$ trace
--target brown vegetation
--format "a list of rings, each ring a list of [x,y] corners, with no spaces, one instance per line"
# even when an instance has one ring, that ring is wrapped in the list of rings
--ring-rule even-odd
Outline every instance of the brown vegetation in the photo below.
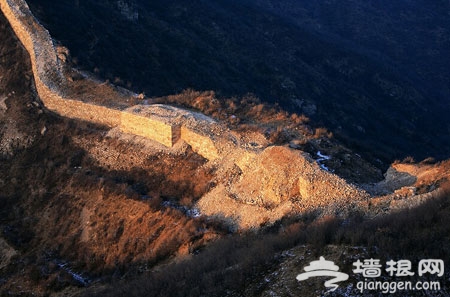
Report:
[[[199,111],[227,125],[231,130],[236,131],[245,136],[253,132],[264,137],[266,141],[257,141],[266,145],[288,145],[292,148],[307,152],[316,157],[317,150],[330,156],[334,160],[327,161],[327,165],[338,175],[354,183],[361,183],[377,181],[382,178],[380,169],[355,154],[336,140],[331,132],[322,127],[316,128],[309,124],[309,120],[305,115],[288,112],[276,105],[263,103],[257,98],[250,94],[241,98],[218,98],[213,91],[200,92],[189,89],[179,94],[164,97],[154,98],[150,101],[157,103],[169,104]],[[246,139],[255,139],[254,134]]]
[[[82,286],[83,282],[71,276],[71,272],[83,272],[84,277],[105,276],[120,278],[125,272],[129,275],[147,270],[170,259],[175,255],[185,255],[193,252],[223,233],[222,227],[214,222],[188,216],[178,204],[189,207],[210,188],[212,170],[204,165],[206,160],[194,153],[186,146],[170,153],[160,148],[147,148],[122,139],[107,136],[103,128],[84,122],[59,118],[43,109],[32,92],[32,78],[26,53],[13,36],[4,18],[0,14],[0,37],[2,41],[0,48],[0,98],[5,98],[6,110],[0,110],[0,142],[13,139],[10,147],[1,147],[0,164],[0,210],[1,250],[11,256],[2,259],[0,270],[0,292],[17,295],[29,292],[39,295],[60,290],[69,286]],[[172,201],[166,206],[162,205],[163,201]]]
[[[431,258],[444,259],[448,266],[450,223],[450,191],[446,192],[440,196],[415,209],[401,212],[375,219],[366,219],[362,213],[354,213],[345,221],[332,217],[325,217],[316,221],[317,214],[311,213],[295,219],[286,218],[258,235],[248,234],[219,240],[191,259],[170,265],[158,271],[146,274],[132,281],[123,281],[113,285],[110,289],[91,289],[81,296],[96,296],[100,295],[117,296],[198,296],[202,295],[215,296],[264,296],[262,292],[278,287],[277,283],[264,281],[264,277],[269,275],[274,269],[283,270],[285,265],[282,253],[295,247],[307,247],[314,258],[323,255],[330,253],[330,245],[341,251],[338,256],[341,263],[354,261],[349,250],[361,248],[367,251],[371,257],[384,260],[395,259],[409,259],[414,262],[424,257]],[[294,279],[301,268],[298,257],[291,258],[297,269],[288,276]],[[441,278],[444,294],[448,288],[448,282]],[[278,281],[288,282],[289,278]],[[305,295],[305,288],[300,292]],[[302,262],[305,266],[307,261]],[[298,290],[296,286],[292,289]]]
[[[312,129],[306,124],[310,121],[306,116],[293,113],[286,112],[276,105],[264,104],[256,97],[250,94],[241,98],[217,98],[215,93],[211,91],[207,92],[200,92],[188,89],[177,95],[162,97],[153,99],[153,102],[158,103],[171,104],[197,110],[214,118],[228,124],[229,127],[238,131],[258,131],[265,136],[274,144],[285,144],[294,139],[307,139],[313,136]]]

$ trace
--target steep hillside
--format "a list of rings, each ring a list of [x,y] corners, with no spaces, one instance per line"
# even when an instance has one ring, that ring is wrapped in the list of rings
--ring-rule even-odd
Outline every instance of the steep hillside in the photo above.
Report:
[[[322,8],[323,18],[308,17],[322,26],[321,19],[328,19],[319,34],[297,20],[299,14],[309,16],[311,7],[285,1],[287,9],[278,9],[266,1],[198,1],[194,2],[174,1],[167,3],[163,1],[42,1],[30,0],[30,5],[54,37],[70,49],[74,57],[73,61],[78,66],[97,73],[100,77],[129,87],[151,97],[176,93],[186,88],[217,91],[220,98],[254,93],[265,102],[277,103],[286,110],[305,114],[317,124],[325,126],[361,154],[380,159],[388,164],[395,159],[411,155],[419,160],[427,157],[446,158],[450,147],[447,116],[450,106],[439,95],[444,93],[433,91],[449,82],[445,70],[446,57],[440,58],[448,47],[445,41],[445,29],[440,33],[443,41],[439,46],[427,41],[431,29],[416,36],[418,40],[413,39],[409,30],[401,40],[402,28],[409,28],[408,17],[398,18],[395,12],[382,14],[382,7],[354,6],[358,13],[347,21],[345,9]],[[445,18],[433,18],[433,28],[446,27]],[[421,44],[429,44],[425,61],[417,48],[422,48]],[[428,13],[417,21],[421,28],[431,17]],[[382,29],[375,31],[369,22],[375,19]],[[393,37],[385,33],[395,19]],[[415,16],[419,8],[413,6],[407,9]],[[359,35],[351,31],[361,27]],[[353,45],[360,40],[365,41],[363,45]],[[364,32],[373,32],[362,39]],[[432,55],[434,49],[441,54]]]
[[[348,0],[344,1],[301,1],[283,0],[279,1],[269,0],[248,0],[247,3],[254,5],[287,19],[294,24],[340,46],[353,50],[381,63],[389,63],[396,72],[415,83],[417,88],[424,91],[432,99],[434,104],[448,104],[447,99],[450,93],[449,84],[450,77],[447,70],[450,66],[450,59],[448,52],[450,45],[450,21],[448,17],[450,10],[450,4],[445,1],[437,1],[431,2],[419,0],[384,1],[366,2]]]

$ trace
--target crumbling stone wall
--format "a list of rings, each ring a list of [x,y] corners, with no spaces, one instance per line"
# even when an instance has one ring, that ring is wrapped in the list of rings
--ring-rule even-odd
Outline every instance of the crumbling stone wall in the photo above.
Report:
[[[214,142],[208,134],[192,127],[201,125],[191,125],[196,118],[195,114],[173,108],[166,109],[164,115],[154,116],[151,111],[146,113],[144,109],[155,110],[150,107],[141,106],[124,110],[116,109],[84,102],[64,96],[68,87],[64,77],[50,33],[34,18],[25,0],[0,0],[1,9],[9,21],[16,34],[30,55],[36,88],[39,95],[46,108],[62,116],[83,120],[112,127],[120,126],[121,131],[145,137],[170,147],[181,138],[194,148],[192,149],[209,160],[218,158],[219,154]],[[180,117],[181,113],[184,120],[189,121],[190,125],[184,125]],[[142,112],[135,112],[138,108]]]
[[[1,0],[0,5],[1,9],[10,23],[16,35],[22,43],[30,55],[34,74],[40,78],[40,82],[50,88],[56,93],[60,92],[64,85],[65,80],[62,74],[54,46],[49,32],[42,26],[38,22],[32,14],[26,2],[22,0]]]
[[[36,88],[39,95],[46,108],[62,116],[83,120],[111,127],[120,127],[121,131],[149,138],[169,147],[180,139],[186,141],[199,154],[210,160],[219,158],[219,154],[214,142],[207,133],[202,133],[201,129],[194,129],[202,125],[192,125],[196,120],[196,114],[171,107],[166,108],[163,115],[159,114],[156,116],[152,113],[155,109],[149,106],[132,107],[126,110],[121,110],[84,102],[65,96],[68,86],[64,77],[50,34],[35,18],[24,0],[0,0],[1,9],[9,21],[18,38],[30,55]],[[190,123],[183,126],[183,120]]]
[[[121,112],[121,131],[132,134],[152,139],[157,141],[169,147],[171,147],[179,138],[177,131],[175,131],[177,127],[146,117],[141,116],[125,112]]]
[[[307,155],[290,149],[286,147],[276,146],[272,146],[265,149],[254,157],[252,161],[248,163],[244,171],[240,180],[230,188],[230,192],[244,202],[252,204],[258,204],[277,205],[289,199],[294,198],[300,201],[301,205],[306,208],[311,207],[323,206],[332,203],[342,203],[359,200],[364,200],[368,197],[366,193],[349,184],[344,180],[333,174],[320,168],[318,164]]]
[[[87,121],[111,127],[118,126],[121,124],[121,111],[103,106],[91,104],[76,100],[70,99],[66,99],[58,95],[58,93],[54,92],[37,77],[35,76],[36,87],[38,90],[39,95],[46,108],[62,116]]]
[[[218,152],[213,142],[210,138],[199,133],[193,130],[183,126],[181,129],[181,138],[187,142],[191,146],[194,151],[203,156],[209,160],[213,160],[219,158]]]
[[[179,127],[155,120],[135,115],[131,113],[116,109],[84,102],[65,96],[67,85],[58,60],[56,51],[49,33],[33,16],[26,2],[22,0],[0,0],[1,9],[9,21],[16,35],[22,43],[30,56],[37,91],[46,108],[62,116],[83,120],[111,127],[120,126],[123,131],[146,137],[159,142],[167,146],[172,146],[178,139]]]
[[[252,151],[247,149],[225,128],[204,115],[165,105],[134,106],[126,109],[114,108],[98,105],[67,97],[68,85],[62,72],[58,57],[49,32],[35,19],[24,0],[0,0],[0,7],[30,56],[37,91],[45,107],[60,115],[87,121],[112,127],[120,127],[121,131],[149,138],[170,147],[180,139],[189,144],[193,150],[209,160],[222,159],[238,167],[242,173],[238,182],[227,189],[228,193],[242,202],[275,205],[296,197],[305,205],[321,205],[333,202],[365,198],[365,193],[347,183],[333,174],[321,170],[314,160],[310,160],[287,148],[275,147]]]

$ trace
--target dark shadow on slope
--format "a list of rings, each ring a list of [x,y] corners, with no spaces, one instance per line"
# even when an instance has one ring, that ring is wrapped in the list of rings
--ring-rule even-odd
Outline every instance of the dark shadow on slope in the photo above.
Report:
[[[343,250],[348,247],[360,248],[369,252],[366,256],[378,259],[383,263],[392,259],[408,259],[415,263],[422,259],[443,259],[447,266],[450,249],[448,238],[450,222],[450,191],[447,190],[442,196],[432,199],[418,207],[373,219],[366,219],[362,213],[354,213],[344,220],[330,217],[317,220],[318,213],[314,212],[304,215],[300,218],[286,218],[262,232],[236,235],[218,240],[187,260],[166,266],[157,271],[145,274],[135,279],[124,280],[113,284],[107,289],[90,288],[82,296],[96,296],[100,295],[117,296],[198,296],[202,295],[215,296],[257,296],[272,285],[262,279],[283,261],[283,252],[295,247],[305,245],[314,253],[314,257],[326,256],[327,245],[342,246]],[[449,290],[449,282],[443,278],[438,278],[445,293]],[[351,263],[343,269],[351,274]],[[420,291],[417,296],[422,296]],[[298,272],[302,271],[300,266]]]
[[[0,270],[0,292],[19,295],[30,293],[43,295],[61,290],[70,286],[84,286],[75,276],[83,275],[88,278],[121,276],[126,273],[146,270],[169,259],[177,254],[186,254],[227,232],[219,223],[189,216],[179,209],[161,206],[163,199],[170,198],[188,205],[203,194],[209,187],[210,172],[199,168],[206,161],[188,149],[184,154],[167,156],[155,154],[152,158],[140,154],[139,147],[105,136],[106,131],[103,127],[84,122],[62,118],[46,111],[33,93],[33,84],[29,59],[25,51],[13,34],[4,17],[0,14],[0,98],[5,98],[5,109],[0,110],[0,142],[1,146],[0,167],[0,232],[2,259]],[[78,143],[83,142],[94,146],[107,148],[125,154],[114,163],[131,170],[117,170],[100,167],[93,156]],[[11,254],[11,258],[3,258],[4,250]],[[141,199],[150,192],[156,196]],[[139,167],[132,165],[141,161],[145,164]],[[127,159],[128,154],[141,157]]]
[[[353,149],[388,163],[410,155],[420,160],[430,156],[440,159],[447,158],[450,146],[447,115],[450,107],[424,91],[419,83],[410,81],[393,65],[330,40],[325,41],[301,28],[290,20],[246,4],[222,0],[193,2],[173,1],[169,4],[163,1],[125,1],[127,10],[116,1],[31,1],[31,7],[49,29],[52,35],[70,49],[79,66],[100,76],[151,96],[174,94],[188,88],[199,90],[213,90],[225,97],[235,96],[240,97],[250,92],[261,98],[263,102],[277,103],[286,110],[306,114],[319,126],[325,126]]]

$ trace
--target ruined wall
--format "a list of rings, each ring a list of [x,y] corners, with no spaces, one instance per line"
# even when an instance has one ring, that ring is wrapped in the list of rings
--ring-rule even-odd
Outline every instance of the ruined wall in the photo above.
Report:
[[[145,137],[170,147],[181,138],[189,144],[198,153],[208,159],[217,159],[219,155],[214,143],[209,137],[190,127],[183,127],[180,121],[172,123],[159,117],[148,115],[137,114],[129,110],[120,110],[84,102],[64,96],[67,85],[61,69],[51,37],[48,31],[38,23],[30,11],[26,2],[22,0],[0,0],[1,9],[9,21],[17,36],[30,55],[36,88],[39,95],[46,108],[62,116],[83,120],[112,127],[119,126],[121,131]],[[179,111],[167,109],[167,118],[175,117],[170,113],[178,115]],[[188,117],[185,112],[184,117],[194,119],[193,113]],[[142,109],[146,107],[138,107]]]
[[[181,126],[181,138],[187,143],[191,146],[194,151],[203,156],[209,160],[213,160],[219,158],[219,154],[215,145],[209,137],[202,135],[198,132],[194,131],[194,130],[184,126]]]
[[[39,78],[41,83],[51,89],[53,93],[57,93],[61,95],[65,82],[49,32],[37,22],[25,1],[21,0],[1,0],[0,5],[1,9],[8,20],[17,36],[26,49],[30,56],[34,75]]]
[[[168,120],[180,115],[180,110],[167,109],[167,118],[135,113],[129,110],[120,110],[84,102],[71,98],[67,98],[64,94],[68,87],[61,68],[50,34],[35,18],[24,0],[0,0],[1,9],[9,21],[17,36],[30,55],[36,88],[39,95],[46,108],[62,116],[83,120],[113,127],[119,126],[121,131],[145,137],[156,141],[170,147],[181,138],[192,146],[193,150],[210,160],[219,158],[219,153],[212,139],[206,134],[187,126],[183,126],[179,119],[172,122]],[[183,112],[183,118],[195,121],[194,113]],[[139,109],[146,109],[140,105]]]
[[[331,202],[336,203],[344,203],[348,201],[364,200],[367,197],[365,193],[350,185],[336,175],[321,169],[319,165],[313,160],[310,160],[308,156],[285,147],[277,146],[272,146],[265,149],[248,163],[246,168],[243,172],[242,178],[231,188],[231,192],[242,201],[247,203],[277,205],[293,197],[301,198],[301,205],[305,207],[314,207],[327,205]]]
[[[30,56],[37,91],[46,108],[55,112],[63,116],[97,123],[109,126],[116,126],[120,124],[120,111],[71,99],[64,98],[64,89],[67,87],[61,69],[50,35],[47,30],[40,25],[31,13],[25,1],[19,0],[1,0],[0,4],[3,12],[9,21],[15,33],[26,49]]]
[[[167,146],[172,146],[178,138],[176,134],[179,128],[154,120],[133,115],[127,112],[103,106],[83,102],[79,100],[64,97],[65,89],[68,87],[61,71],[61,67],[49,32],[42,26],[38,22],[32,14],[26,2],[22,0],[0,0],[0,7],[10,23],[16,35],[24,46],[30,56],[37,91],[46,108],[62,116],[83,120],[112,127],[116,126],[120,126],[123,131],[146,137],[159,142]]]
[[[121,111],[97,105],[91,104],[76,100],[63,98],[46,86],[39,78],[35,76],[36,87],[40,97],[46,108],[62,116],[82,120],[112,127],[120,125]]]
[[[59,115],[114,127],[120,127],[121,131],[149,138],[170,147],[180,138],[190,145],[194,151],[209,160],[222,159],[240,168],[242,175],[237,183],[227,190],[242,202],[262,204],[277,204],[287,201],[293,197],[301,197],[303,205],[322,205],[333,202],[365,198],[365,194],[333,174],[321,170],[314,160],[309,160],[287,148],[271,147],[257,151],[249,150],[225,128],[204,115],[168,106],[158,105],[144,106],[140,105],[121,110],[84,102],[73,98],[68,98],[65,94],[69,87],[63,75],[51,37],[47,30],[39,24],[30,11],[24,0],[0,0],[0,7],[7,18],[16,34],[30,55],[37,92],[45,106]]]

